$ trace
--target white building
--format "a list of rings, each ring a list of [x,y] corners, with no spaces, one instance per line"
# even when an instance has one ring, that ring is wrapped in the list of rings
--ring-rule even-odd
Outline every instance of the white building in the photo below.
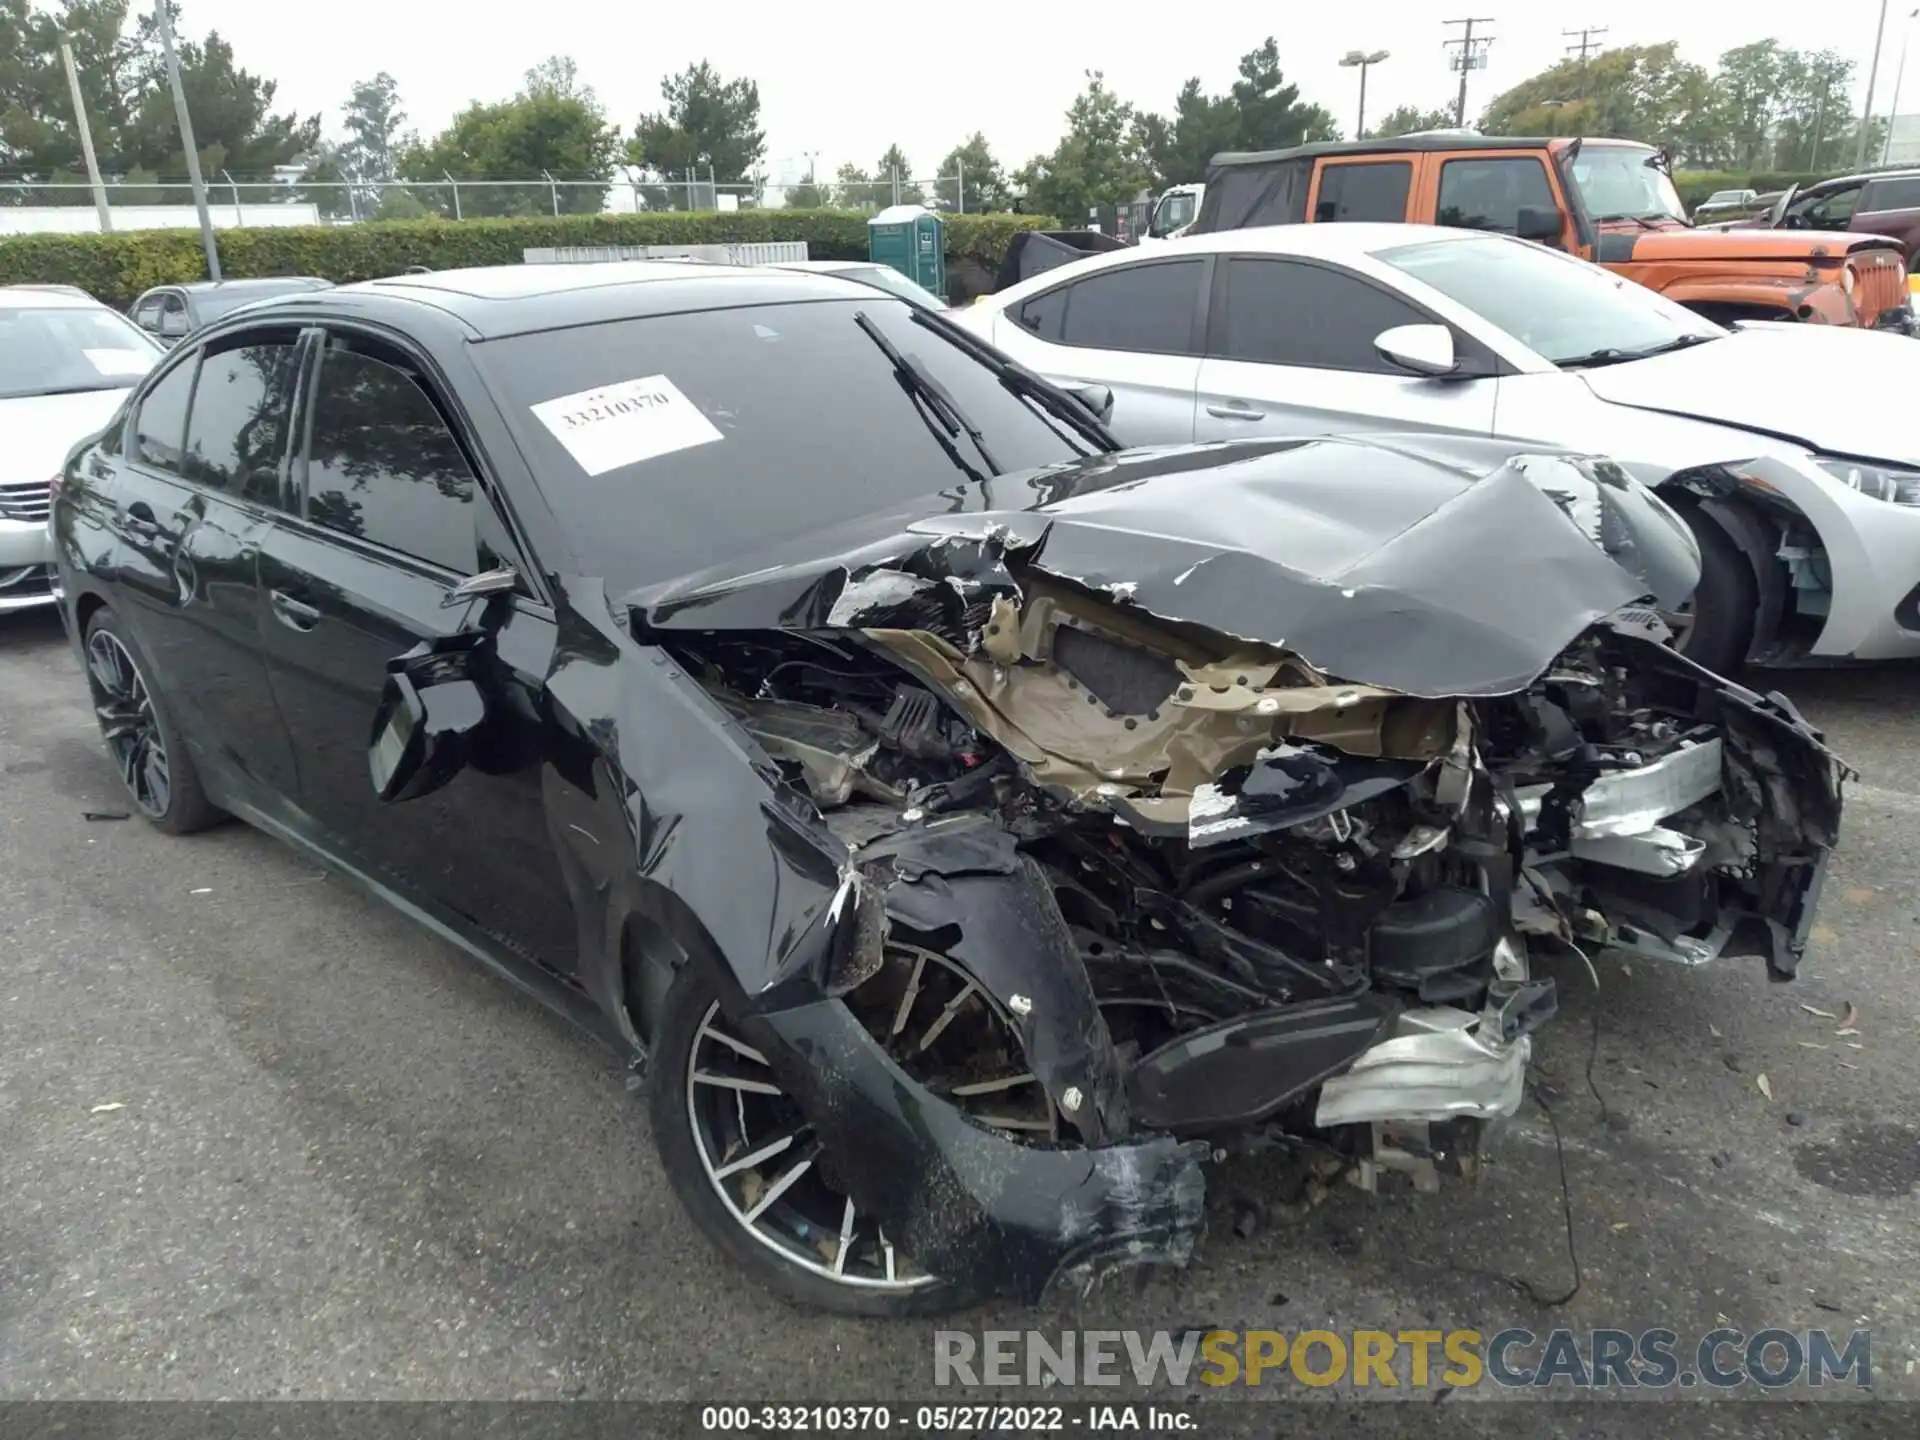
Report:
[[[1920,165],[1920,113],[1893,116],[1891,123],[1890,143],[1885,156],[1886,163],[1897,165]]]
[[[99,233],[97,210],[91,203],[86,205],[0,207],[0,234]],[[310,203],[224,204],[209,202],[210,221],[217,228],[259,228],[316,225],[320,223],[318,208]],[[198,230],[199,220],[194,205],[110,206],[109,215],[115,232],[176,228]]]

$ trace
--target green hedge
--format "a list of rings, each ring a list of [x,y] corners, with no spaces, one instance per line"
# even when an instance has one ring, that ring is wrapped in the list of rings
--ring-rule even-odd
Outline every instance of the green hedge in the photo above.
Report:
[[[1675,186],[1686,209],[1690,213],[1713,193],[1722,190],[1751,189],[1761,194],[1814,183],[1845,171],[1793,172],[1700,172],[1680,171],[1674,175]]]
[[[806,241],[813,259],[859,259],[867,256],[867,217],[860,212],[780,209],[708,214],[680,212],[452,221],[433,219],[302,227],[229,229],[218,232],[223,275],[231,278],[299,274],[345,283],[393,275],[415,264],[438,268],[521,263],[525,248],[596,245],[662,245]],[[199,232],[185,229],[85,235],[31,235],[0,238],[0,283],[63,283],[81,286],[109,305],[123,309],[150,286],[207,279]],[[1015,232],[1056,225],[1047,217],[999,214],[946,216],[949,268],[997,268]]]

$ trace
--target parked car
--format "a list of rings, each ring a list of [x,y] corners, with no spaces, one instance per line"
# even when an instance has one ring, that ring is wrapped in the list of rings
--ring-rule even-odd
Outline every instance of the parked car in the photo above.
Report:
[[[126,394],[163,352],[123,317],[74,286],[0,286],[0,615],[52,603],[51,547],[48,530],[50,480],[73,447],[105,424]]]
[[[156,287],[141,294],[128,312],[136,324],[168,347],[188,334],[240,306],[256,300],[328,288],[331,282],[315,277],[285,276],[197,282]]]
[[[1697,221],[1738,217],[1752,213],[1759,203],[1759,194],[1753,188],[1721,190],[1714,192],[1695,209],[1693,218]]]
[[[1898,243],[1910,269],[1920,248],[1920,170],[1908,169],[1842,177],[1779,193],[1769,208],[1755,218],[1728,227],[1741,230],[1756,229],[1833,231],[1883,236]]]
[[[925,1313],[996,1290],[1030,1298],[1121,1265],[1184,1260],[1203,1222],[1203,1159],[1279,1129],[1422,1176],[1461,1166],[1483,1121],[1521,1104],[1531,1034],[1554,1013],[1553,979],[1529,972],[1527,936],[1692,962],[1755,952],[1783,979],[1797,966],[1842,804],[1839,765],[1785,702],[1735,688],[1645,637],[1634,602],[1682,598],[1699,575],[1690,536],[1666,504],[1604,460],[1480,439],[1247,443],[1120,452],[1090,410],[926,308],[828,275],[662,263],[459,270],[284,297],[217,322],[179,346],[63,477],[53,512],[67,621],[129,801],[162,830],[182,834],[235,814],[353,875],[595,1033],[646,1075],[654,1138],[675,1193],[718,1250],[792,1299],[855,1314]]]
[[[1691,230],[1662,153],[1642,144],[1595,138],[1528,139],[1433,132],[1389,139],[1304,145],[1289,150],[1214,156],[1203,203],[1189,235],[1298,222],[1417,222],[1511,234],[1585,258],[1715,320],[1777,319],[1910,332],[1914,323],[1902,257],[1890,241],[1866,234],[1846,239]]]
[[[925,309],[946,310],[947,302],[892,266],[872,261],[809,260],[782,263],[779,268],[830,274],[887,292]]]
[[[1671,617],[1681,648],[1711,668],[1730,671],[1740,663],[1920,656],[1920,435],[1888,397],[1920,389],[1920,353],[1904,338],[1829,327],[1755,324],[1732,331],[1580,260],[1501,236],[1412,225],[1278,226],[1186,237],[1149,253],[1104,255],[1057,268],[957,314],[958,321],[1046,376],[1111,387],[1113,430],[1132,444],[1411,429],[1501,436],[1605,451],[1662,488],[1694,529],[1703,553],[1703,582],[1690,612]]]

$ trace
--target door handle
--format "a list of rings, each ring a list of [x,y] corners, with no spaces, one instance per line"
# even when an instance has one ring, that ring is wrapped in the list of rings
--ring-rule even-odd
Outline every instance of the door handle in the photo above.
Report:
[[[152,540],[161,534],[160,527],[151,510],[144,502],[135,502],[123,512],[122,519],[125,526],[135,536],[144,540]]]
[[[322,614],[317,608],[300,601],[283,591],[277,589],[270,592],[270,602],[276,618],[291,629],[302,632],[312,631]]]
[[[1214,418],[1237,420],[1259,420],[1265,418],[1265,412],[1251,407],[1244,402],[1234,402],[1226,405],[1208,405],[1206,409],[1208,414]]]

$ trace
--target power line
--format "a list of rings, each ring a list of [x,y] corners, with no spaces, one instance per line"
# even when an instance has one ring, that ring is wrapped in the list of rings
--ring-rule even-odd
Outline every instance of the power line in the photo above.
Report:
[[[1574,55],[1584,64],[1588,59],[1591,52],[1599,50],[1601,46],[1592,38],[1607,33],[1607,27],[1584,27],[1577,29],[1562,30],[1563,37],[1579,36],[1578,44],[1565,47],[1567,54]]]
[[[1475,37],[1474,26],[1494,24],[1493,16],[1444,20],[1443,25],[1465,27],[1462,37],[1443,41],[1443,48],[1457,51],[1450,62],[1460,75],[1455,111],[1455,125],[1464,127],[1465,121],[1468,78],[1472,70],[1483,67],[1486,59],[1485,48],[1492,43],[1492,36]]]

